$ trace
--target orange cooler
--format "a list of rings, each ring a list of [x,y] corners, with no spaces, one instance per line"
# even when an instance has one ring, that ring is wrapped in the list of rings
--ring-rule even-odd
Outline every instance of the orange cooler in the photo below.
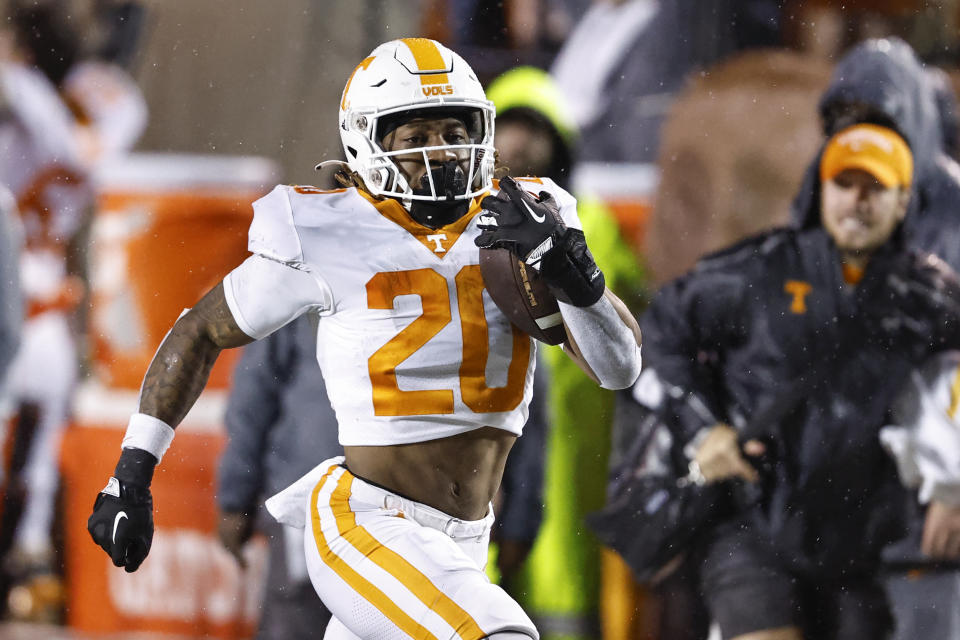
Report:
[[[129,638],[132,631],[158,632],[200,637],[239,638],[251,635],[257,618],[266,567],[265,544],[251,545],[248,570],[243,573],[216,540],[215,469],[225,442],[223,422],[230,372],[240,350],[224,351],[213,370],[206,390],[177,430],[177,436],[156,474],[152,487],[155,504],[155,536],[150,556],[134,575],[113,567],[108,557],[91,540],[85,527],[95,496],[111,475],[129,415],[137,410],[139,386],[158,345],[178,316],[247,256],[247,230],[252,217],[251,203],[275,185],[278,173],[275,163],[261,158],[150,154],[135,154],[103,170],[98,179],[98,207],[91,230],[90,257],[91,312],[89,330],[93,374],[78,389],[71,426],[64,435],[62,450],[68,625],[83,632]]]
[[[573,174],[573,194],[579,197],[585,195],[596,197],[603,201],[615,215],[624,239],[639,255],[643,255],[646,229],[653,207],[659,182],[659,169],[653,164],[631,163],[583,162],[577,165]]]
[[[246,235],[252,216],[251,203],[275,185],[278,173],[275,163],[263,158],[152,154],[134,154],[103,169],[98,179],[98,207],[91,234],[91,269],[92,307],[89,330],[95,378],[106,387],[137,389],[159,343],[183,309],[188,308],[247,256]],[[235,354],[228,353],[215,365],[208,387],[225,389]]]

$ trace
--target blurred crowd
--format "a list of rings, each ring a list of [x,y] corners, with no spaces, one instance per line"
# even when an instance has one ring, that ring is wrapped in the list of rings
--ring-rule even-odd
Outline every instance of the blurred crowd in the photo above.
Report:
[[[2,422],[2,518],[0,522],[1,590],[13,615],[32,615],[38,597],[54,603],[45,614],[58,620],[60,550],[56,539],[59,444],[71,413],[73,395],[81,369],[88,278],[86,259],[95,195],[92,178],[99,165],[132,149],[146,125],[146,102],[125,66],[133,54],[140,23],[140,8],[133,3],[100,2],[90,7],[89,31],[80,31],[72,22],[72,16],[54,3],[23,2],[8,6],[0,53],[2,104],[0,171],[3,234],[2,313],[0,390]]]
[[[775,0],[420,0],[414,11],[380,0],[303,6],[270,24],[292,35],[255,33],[260,9],[124,0],[6,0],[0,34],[0,607],[5,618],[69,624],[67,588],[85,579],[65,574],[64,530],[83,524],[65,521],[61,495],[60,442],[74,415],[77,389],[95,380],[91,350],[91,244],[104,172],[136,151],[269,155],[282,165],[284,182],[310,182],[312,161],[338,155],[334,116],[343,81],[361,56],[382,40],[409,35],[436,38],[471,62],[497,109],[496,140],[501,174],[548,176],[577,197],[585,234],[610,287],[642,321],[649,374],[621,395],[599,389],[554,348],[542,348],[531,420],[511,455],[499,497],[489,572],[529,611],[544,638],[707,638],[718,621],[725,638],[786,624],[806,629],[808,638],[960,638],[960,438],[950,432],[960,398],[952,335],[930,338],[955,320],[943,300],[960,265],[960,133],[955,88],[960,80],[960,6],[956,2]],[[216,471],[216,537],[242,569],[250,560],[245,548],[254,537],[267,539],[268,570],[258,605],[259,638],[313,638],[329,617],[309,584],[298,540],[263,514],[262,500],[339,450],[334,419],[315,358],[316,335],[306,316],[246,350],[234,367],[223,419],[227,437]],[[882,185],[904,195],[879,246],[895,249],[897,266],[921,250],[939,257],[944,281],[910,266],[891,273],[909,283],[921,277],[923,303],[873,288],[865,262],[857,275],[830,263],[835,315],[800,329],[761,331],[769,342],[744,355],[743,336],[718,330],[746,326],[751,312],[767,327],[784,321],[764,300],[725,286],[748,271],[758,292],[781,266],[763,242],[778,237],[817,268],[787,273],[790,314],[804,314],[824,264],[832,241],[823,194],[848,165],[829,163],[838,134],[865,125],[906,148],[911,170]],[[618,497],[626,479],[654,471],[710,486],[729,481],[760,487],[776,548],[731,561],[758,545],[741,511],[672,555],[670,570],[647,572],[601,544],[586,520]],[[780,606],[834,608],[852,592],[868,594],[856,602],[878,626],[816,635],[835,621],[723,617],[743,599],[773,598]],[[754,414],[766,415],[792,393],[776,423],[798,412],[825,431],[805,443],[751,430]],[[924,440],[908,427],[923,421],[907,397],[943,400],[942,437]],[[846,475],[818,458],[804,494],[770,490],[797,476],[815,448],[835,454]],[[181,43],[177,30],[212,33],[228,8],[230,25],[245,25],[250,41],[221,34],[196,47]],[[800,569],[790,562],[818,546],[863,561],[838,578],[823,567],[844,565],[829,553]],[[833,351],[827,368],[809,366],[824,347],[862,333],[874,341],[856,351]],[[880,513],[897,524],[867,543],[863,523]],[[851,307],[844,286],[883,301]],[[903,452],[932,449],[937,472]],[[778,591],[782,578],[804,584],[802,594]],[[252,92],[221,99],[217,83]],[[804,371],[820,385],[787,385]],[[739,580],[763,593],[724,590]],[[862,505],[882,499],[887,507],[871,511]]]

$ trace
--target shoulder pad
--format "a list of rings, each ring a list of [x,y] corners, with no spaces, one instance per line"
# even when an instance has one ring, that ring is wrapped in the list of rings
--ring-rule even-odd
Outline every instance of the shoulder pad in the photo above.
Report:
[[[700,259],[694,268],[695,271],[719,269],[745,262],[756,256],[771,254],[775,248],[783,245],[791,240],[795,234],[795,230],[787,228],[780,228],[766,231],[739,241],[725,248],[706,255]]]
[[[303,260],[302,248],[294,220],[289,194],[292,187],[279,185],[269,193],[253,203],[254,215],[248,234],[248,251],[284,262],[298,262]]]
[[[352,188],[345,187],[330,189],[325,189],[309,185],[288,185],[286,188],[296,194],[303,195],[332,195],[345,193]]]

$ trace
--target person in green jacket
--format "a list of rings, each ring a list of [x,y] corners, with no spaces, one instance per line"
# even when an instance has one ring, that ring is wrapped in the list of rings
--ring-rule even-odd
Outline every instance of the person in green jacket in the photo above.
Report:
[[[541,363],[549,369],[547,458],[545,466],[543,523],[523,570],[507,587],[536,620],[542,637],[586,638],[599,636],[597,618],[601,563],[599,543],[584,525],[584,514],[603,507],[614,400],[613,392],[599,388],[555,347],[543,347]],[[495,143],[500,164],[510,176],[546,176],[568,189],[577,140],[577,130],[550,75],[533,67],[517,67],[496,78],[487,89],[487,96],[497,108]],[[643,297],[644,277],[637,258],[622,237],[614,214],[599,198],[577,192],[579,218],[597,264],[603,269],[609,288],[630,305],[639,305]]]

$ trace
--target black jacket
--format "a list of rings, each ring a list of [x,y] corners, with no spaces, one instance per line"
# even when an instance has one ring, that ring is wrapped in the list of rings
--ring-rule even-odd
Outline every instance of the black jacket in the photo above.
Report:
[[[762,505],[750,516],[768,532],[790,563],[800,570],[851,572],[872,568],[881,547],[900,534],[899,485],[893,465],[878,440],[890,403],[911,368],[937,350],[960,343],[953,334],[959,318],[932,302],[902,297],[891,288],[891,273],[904,281],[924,280],[927,261],[918,251],[904,249],[898,236],[875,255],[858,287],[845,285],[839,257],[830,237],[819,228],[800,231],[782,229],[751,239],[701,261],[691,273],[663,287],[641,320],[645,349],[645,364],[672,393],[665,393],[659,410],[681,447],[701,429],[719,422],[742,426],[808,375],[820,376],[824,381],[777,425],[769,425],[774,461]],[[954,301],[960,301],[954,274],[942,263],[933,262],[934,279],[943,278]]]
[[[869,40],[854,47],[836,66],[831,83],[821,98],[819,109],[827,136],[852,123],[844,114],[853,104],[870,114],[856,121],[867,121],[896,129],[910,145],[914,158],[914,193],[904,227],[905,240],[911,245],[939,256],[956,270],[960,271],[960,166],[943,152],[944,136],[934,88],[911,48],[901,39]],[[819,154],[807,170],[801,187],[793,203],[792,218],[797,227],[808,228],[820,226]]]

